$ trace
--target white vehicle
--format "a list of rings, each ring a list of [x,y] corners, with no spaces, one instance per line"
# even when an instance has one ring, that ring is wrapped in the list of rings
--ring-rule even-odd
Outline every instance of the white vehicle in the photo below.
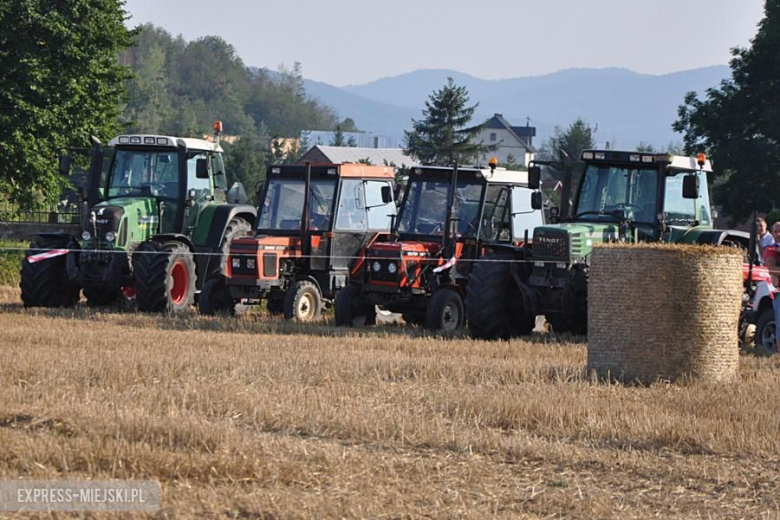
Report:
[[[773,355],[777,353],[776,339],[776,326],[773,308],[773,301],[770,286],[766,281],[757,281],[754,295],[747,301],[743,313],[742,336],[743,346],[754,349],[756,353],[764,355]],[[774,297],[780,297],[780,293],[776,293]]]

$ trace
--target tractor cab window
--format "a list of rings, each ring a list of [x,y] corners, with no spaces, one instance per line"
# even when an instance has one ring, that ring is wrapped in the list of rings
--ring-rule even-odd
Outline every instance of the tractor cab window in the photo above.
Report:
[[[195,190],[196,194],[195,200],[200,200],[211,194],[211,178],[213,175],[213,165],[210,160],[209,154],[205,153],[191,153],[188,155],[187,166],[187,174],[188,190]],[[200,179],[196,177],[197,162],[200,158],[209,161],[209,178],[204,178]]]
[[[487,190],[482,219],[479,238],[484,241],[492,242],[499,241],[511,241],[510,216],[510,186],[490,185]]]
[[[154,196],[160,198],[174,200],[178,198],[178,156],[176,151],[167,151],[163,152],[119,149],[115,154],[110,173],[108,177],[107,198],[112,198],[126,196]]]
[[[386,231],[390,230],[392,216],[396,215],[396,206],[394,201],[385,204],[382,199],[382,187],[390,187],[392,193],[392,183],[385,181],[365,181],[366,207],[368,214],[368,229],[378,231]]]
[[[305,191],[305,183],[303,179],[277,177],[268,181],[267,188],[260,212],[257,228],[261,230],[286,230],[297,231],[301,230]],[[309,204],[310,219],[309,228],[313,230],[323,230],[330,229],[336,186],[336,179],[318,179],[311,181]]]
[[[706,172],[678,172],[676,174],[666,177],[663,215],[667,224],[674,225],[692,225],[696,222],[706,225],[711,225],[711,220]],[[700,176],[699,199],[685,199],[682,195],[683,178],[690,173],[694,173]]]
[[[526,235],[526,230],[529,237],[533,237],[535,227],[544,225],[543,216],[544,214],[542,210],[534,210],[531,205],[531,196],[534,191],[517,185],[512,188],[512,232],[514,240],[523,240]]]
[[[582,181],[577,207],[577,215],[586,220],[614,222],[617,218],[625,218],[638,222],[653,223],[656,214],[658,172],[654,169],[639,169],[627,167],[594,165],[590,164],[586,168]]]
[[[432,235],[443,235],[445,230],[445,223],[449,198],[449,190],[451,183],[447,180],[410,179],[405,199],[399,212],[398,229],[400,233]],[[455,196],[455,203],[452,214],[457,223],[459,235],[472,237],[476,235],[477,223],[479,216],[479,209],[484,183],[471,180],[459,180]]]
[[[227,191],[227,176],[222,154],[216,154],[212,156],[212,170],[215,190],[216,189]]]
[[[352,231],[356,232],[365,231],[367,228],[365,204],[365,198],[364,181],[359,179],[350,179],[342,181],[341,193],[339,203],[335,231]]]

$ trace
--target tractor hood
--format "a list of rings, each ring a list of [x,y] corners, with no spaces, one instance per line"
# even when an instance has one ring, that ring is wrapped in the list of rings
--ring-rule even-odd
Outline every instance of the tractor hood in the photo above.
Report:
[[[385,257],[390,256],[435,256],[441,248],[441,244],[432,242],[377,242],[371,246],[368,252],[368,257],[377,256]]]
[[[587,223],[579,222],[535,227],[533,238],[532,254],[535,261],[574,261],[588,257],[591,253],[594,245],[618,240],[619,227],[618,223]]]
[[[159,225],[159,217],[156,199],[152,198],[123,198],[111,199],[100,203],[91,208],[84,223],[84,230],[92,236],[92,241],[96,239],[100,242],[113,242],[116,247],[126,247],[129,242],[141,242],[156,233]],[[113,234],[112,240],[106,239],[109,233]]]

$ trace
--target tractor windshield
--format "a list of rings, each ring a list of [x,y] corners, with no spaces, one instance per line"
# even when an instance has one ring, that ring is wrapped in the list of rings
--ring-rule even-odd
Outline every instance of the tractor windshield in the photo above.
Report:
[[[150,151],[117,149],[115,153],[108,179],[107,198],[130,196],[154,196],[164,198],[177,199],[179,194],[178,171],[178,155],[176,151]]]
[[[589,164],[583,175],[575,215],[577,219],[597,221],[614,222],[623,218],[640,223],[653,223],[657,212],[657,203],[658,171],[654,169],[645,169],[617,166]]]
[[[399,233],[429,235],[444,235],[451,181],[447,180],[436,180],[414,179],[409,182],[406,196],[399,213],[397,229]],[[479,210],[485,183],[470,179],[458,180],[455,196],[455,203],[452,214],[457,223],[458,234],[462,236],[474,237],[478,228]]]
[[[260,211],[257,228],[261,230],[300,230],[304,204],[305,184],[304,179],[282,178],[274,178],[269,182],[264,201]],[[330,230],[336,189],[336,179],[317,179],[311,181],[309,208],[310,214],[309,229]]]

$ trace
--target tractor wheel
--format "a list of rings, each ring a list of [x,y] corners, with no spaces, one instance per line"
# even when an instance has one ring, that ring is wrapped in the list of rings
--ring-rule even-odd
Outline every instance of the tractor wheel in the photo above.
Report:
[[[776,336],[776,325],[772,306],[768,306],[763,309],[760,314],[757,321],[755,335],[755,352],[760,355],[773,355],[777,353]]]
[[[26,258],[50,250],[66,248],[68,243],[61,239],[38,238],[30,244],[30,249],[25,252],[25,259],[22,259],[20,289],[24,307],[73,307],[79,299],[79,287],[70,281],[67,273],[66,262],[67,254],[31,263]]]
[[[100,287],[84,287],[83,292],[89,306],[94,307],[109,306],[114,304],[118,299],[120,295],[120,290],[115,288],[113,289],[108,289]]]
[[[444,288],[437,291],[433,294],[427,308],[426,315],[425,327],[430,330],[442,331],[447,332],[456,330],[462,326],[464,321],[464,305],[461,296],[453,290]]]
[[[232,218],[227,226],[222,240],[220,249],[222,254],[218,265],[218,269],[212,269],[207,278],[207,280],[212,277],[218,275],[224,275],[226,271],[230,245],[231,241],[235,238],[248,235],[251,231],[251,226],[247,221],[242,218]]]
[[[280,297],[269,297],[267,301],[267,308],[268,312],[272,315],[279,315],[284,313],[284,296]]]
[[[340,290],[337,294],[335,308],[335,320],[336,326],[345,326],[349,327],[358,326],[370,326],[376,324],[377,311],[375,306],[361,303],[361,290],[359,285],[351,284]]]
[[[570,306],[570,311],[568,315],[563,315],[556,313],[545,316],[554,333],[570,332],[579,335],[587,335],[587,300],[581,297],[576,300],[574,304]]]
[[[169,242],[161,243],[153,241],[140,245],[133,256],[136,296],[139,310],[145,312],[159,312],[180,313],[186,311],[192,304],[194,300],[196,281],[195,262],[192,254],[187,246],[179,242]]]
[[[309,281],[305,280],[301,280],[292,284],[286,291],[283,304],[284,318],[288,320],[292,319],[304,322],[313,321],[319,318],[322,310],[322,301],[319,290],[316,285]]]
[[[524,308],[522,296],[513,279],[511,271],[512,255],[495,255],[486,258],[484,262],[477,262],[470,273],[466,293],[466,303],[468,327],[472,337],[486,340],[505,339],[530,334],[535,326],[535,316],[528,314]]]
[[[225,278],[221,275],[211,278],[206,282],[201,290],[200,296],[198,300],[198,309],[201,314],[210,316],[219,315],[224,315],[235,316],[235,302],[231,299],[225,283]]]

